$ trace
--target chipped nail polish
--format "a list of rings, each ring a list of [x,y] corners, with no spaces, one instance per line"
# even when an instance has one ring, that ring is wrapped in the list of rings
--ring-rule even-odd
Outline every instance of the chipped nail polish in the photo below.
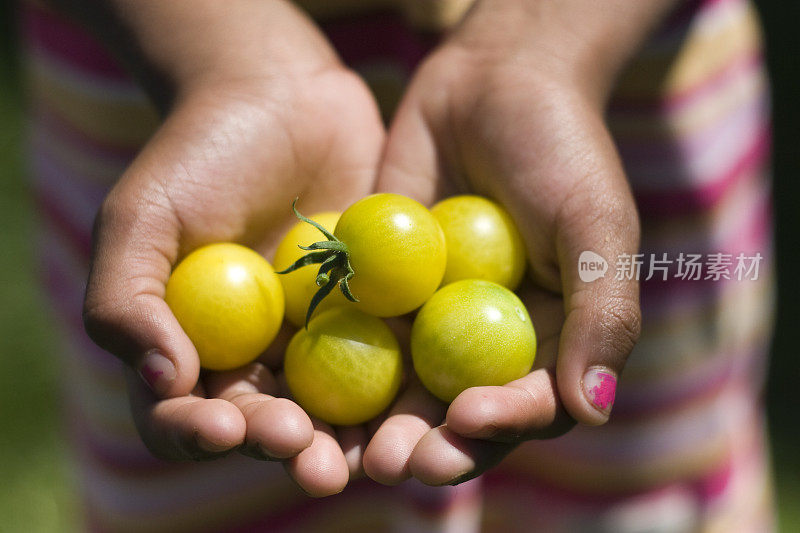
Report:
[[[616,376],[608,369],[604,367],[595,366],[588,369],[584,375],[582,382],[582,389],[584,394],[587,399],[596,409],[604,414],[609,415],[614,402],[617,382]]]
[[[162,396],[167,390],[169,386],[174,380],[176,376],[176,370],[172,362],[157,351],[151,351],[146,353],[142,360],[138,370],[139,374],[151,390],[157,395]]]

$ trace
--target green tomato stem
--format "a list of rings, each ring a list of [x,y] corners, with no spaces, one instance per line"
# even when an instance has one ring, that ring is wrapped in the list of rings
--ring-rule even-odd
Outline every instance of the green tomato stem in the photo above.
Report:
[[[352,293],[349,286],[349,280],[355,275],[350,262],[350,253],[347,245],[334,236],[318,223],[302,215],[296,208],[297,198],[292,202],[292,208],[296,217],[302,221],[312,225],[324,235],[327,240],[315,242],[308,246],[299,245],[299,248],[309,252],[284,270],[277,272],[277,274],[287,274],[300,268],[314,264],[320,264],[319,272],[316,278],[316,284],[320,287],[311,300],[306,316],[305,326],[307,330],[309,321],[315,309],[324,298],[338,285],[343,295],[351,302],[358,302],[358,300]]]

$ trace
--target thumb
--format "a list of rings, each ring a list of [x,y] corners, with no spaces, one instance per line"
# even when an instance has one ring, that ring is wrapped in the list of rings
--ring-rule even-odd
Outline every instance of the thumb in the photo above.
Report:
[[[604,192],[594,188],[584,196],[574,195],[568,200],[557,221],[556,248],[561,271],[566,316],[560,339],[556,372],[559,395],[566,410],[579,423],[594,425],[603,424],[608,420],[614,401],[618,379],[628,356],[639,337],[641,321],[638,276],[615,276],[616,258],[632,256],[638,252],[640,230],[636,208],[620,168],[615,179],[604,180]]]
[[[95,222],[92,263],[85,297],[83,314],[86,331],[98,345],[114,354],[137,371],[157,396],[163,398],[188,395],[199,378],[199,360],[195,348],[180,326],[163,298],[166,284],[177,256],[178,242],[178,224],[161,191],[154,183],[137,183],[145,180],[133,170],[122,178],[103,203]]]

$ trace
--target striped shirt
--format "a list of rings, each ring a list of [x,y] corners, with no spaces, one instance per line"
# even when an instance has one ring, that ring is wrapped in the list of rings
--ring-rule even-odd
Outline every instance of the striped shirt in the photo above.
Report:
[[[31,186],[40,215],[39,250],[41,280],[63,326],[64,412],[79,472],[86,529],[93,531],[424,531],[761,532],[773,530],[772,493],[766,458],[762,389],[773,308],[770,183],[766,168],[770,147],[768,92],[758,22],[751,4],[743,0],[686,0],[664,21],[620,79],[606,114],[638,203],[642,222],[642,279],[654,258],[672,262],[642,284],[643,332],[622,376],[611,422],[600,428],[578,427],[562,438],[525,443],[490,473],[457,487],[431,488],[412,481],[391,489],[366,480],[354,481],[341,495],[312,501],[290,483],[281,466],[234,455],[211,463],[169,464],[151,457],[141,442],[129,415],[121,363],[92,344],[82,329],[80,309],[88,268],[92,219],[105,194],[155,129],[159,119],[141,90],[95,41],[82,30],[32,1],[20,11],[29,96],[29,145]],[[366,79],[389,117],[413,69],[438,40],[438,32],[459,20],[470,1],[308,0],[300,3],[314,15],[345,61]],[[677,269],[680,254],[731,260],[731,275],[738,255],[763,256],[758,279],[683,279]]]

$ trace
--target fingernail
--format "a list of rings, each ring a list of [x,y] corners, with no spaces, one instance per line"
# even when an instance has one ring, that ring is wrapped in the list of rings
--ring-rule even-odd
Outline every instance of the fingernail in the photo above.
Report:
[[[471,471],[456,476],[447,482],[446,485],[454,486],[462,483],[472,479],[475,477],[472,471]]]
[[[139,374],[151,390],[158,396],[163,396],[176,377],[176,370],[172,362],[157,351],[149,351],[143,358],[138,370]]]
[[[582,382],[582,390],[589,403],[599,411],[605,415],[609,414],[614,403],[617,381],[616,376],[608,369],[604,367],[596,366],[588,369],[584,375]]]

